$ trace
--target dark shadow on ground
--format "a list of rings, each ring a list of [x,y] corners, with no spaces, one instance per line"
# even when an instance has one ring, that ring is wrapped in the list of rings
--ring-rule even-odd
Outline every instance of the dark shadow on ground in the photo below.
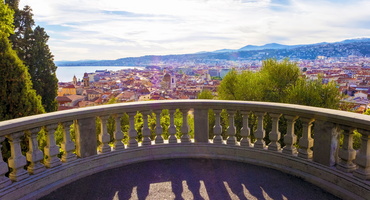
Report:
[[[282,199],[337,199],[336,197],[311,184],[304,181],[296,177],[272,169],[239,162],[219,160],[201,159],[173,159],[169,160],[151,161],[122,167],[98,173],[81,179],[61,188],[42,198],[42,200],[52,199],[57,200],[87,199],[91,200],[98,199],[122,200],[131,199],[219,199],[225,200],[230,199],[273,199],[277,200]]]

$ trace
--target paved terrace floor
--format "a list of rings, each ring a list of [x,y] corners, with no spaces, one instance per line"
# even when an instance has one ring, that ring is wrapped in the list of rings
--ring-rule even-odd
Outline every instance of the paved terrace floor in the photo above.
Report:
[[[116,200],[137,199],[151,199],[155,200],[174,199],[218,199],[222,200],[233,199],[303,199],[317,200],[330,199],[339,199],[334,196],[311,184],[299,178],[272,169],[244,163],[220,160],[198,159],[173,159],[169,160],[152,161],[125,166],[118,168],[105,171],[81,179],[63,187],[42,198],[43,200],[50,199],[66,199],[70,200],[75,199],[87,199],[91,200],[98,199]]]

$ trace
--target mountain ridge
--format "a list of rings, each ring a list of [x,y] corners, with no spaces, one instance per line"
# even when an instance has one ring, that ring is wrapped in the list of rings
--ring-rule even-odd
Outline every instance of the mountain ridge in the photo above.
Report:
[[[325,42],[313,44],[297,45],[286,45],[275,43],[269,43],[261,46],[253,45],[247,45],[238,49],[224,49],[208,52],[201,52],[190,54],[164,55],[147,55],[139,57],[131,57],[121,58],[114,60],[91,60],[69,61],[56,61],[55,63],[59,66],[140,66],[155,65],[161,63],[165,63],[170,64],[171,62],[184,63],[190,62],[195,63],[201,63],[216,64],[221,61],[252,60],[261,60],[269,58],[283,59],[287,57],[293,59],[314,59],[318,56],[333,57],[346,57],[350,55],[370,57],[370,38],[357,38],[353,39],[349,39],[338,42],[329,43]]]

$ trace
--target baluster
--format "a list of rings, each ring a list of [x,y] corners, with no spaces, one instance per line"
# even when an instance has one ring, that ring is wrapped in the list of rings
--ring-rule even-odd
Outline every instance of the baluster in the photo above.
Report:
[[[75,150],[75,144],[71,141],[70,128],[70,127],[73,123],[73,121],[68,121],[70,122],[64,122],[62,123],[63,127],[63,141],[61,145],[61,147],[64,152],[61,159],[63,163],[64,162],[69,162],[74,160],[78,157],[72,152]]]
[[[38,145],[37,136],[40,130],[40,128],[35,128],[28,131],[27,131],[26,135],[27,135],[29,143],[29,150],[26,154],[27,161],[31,163],[29,165],[27,168],[28,172],[31,174],[36,174],[41,172],[45,170],[45,166],[39,162],[43,160],[43,153],[38,147]]]
[[[218,144],[222,144],[223,139],[221,135],[222,133],[222,127],[220,121],[220,114],[222,110],[218,110],[216,109],[214,110],[215,118],[215,124],[213,128],[214,132],[214,134],[213,143]]]
[[[138,141],[136,140],[137,134],[137,132],[135,128],[135,118],[134,118],[137,113],[135,112],[132,112],[128,113],[129,117],[129,127],[130,125],[129,132],[129,140],[128,147],[138,147]]]
[[[298,151],[298,156],[303,158],[310,159],[313,157],[313,151],[310,149],[313,147],[313,143],[314,141],[311,136],[311,129],[314,119],[308,118],[302,118],[301,116],[302,126],[302,136],[299,140],[299,145],[300,147]]]
[[[190,143],[191,141],[190,142],[190,137],[188,133],[189,132],[188,121],[187,116],[188,118],[188,109],[181,109],[180,111],[182,112],[183,116],[183,123],[181,129],[182,134],[181,139],[181,143]]]
[[[44,148],[44,152],[47,157],[44,162],[45,166],[51,168],[62,164],[61,163],[60,159],[56,156],[60,153],[59,148],[56,144],[55,138],[54,135],[55,131],[58,126],[58,124],[53,124],[51,125],[47,125],[46,127],[47,131],[46,135],[47,137],[46,141],[47,145]]]
[[[170,125],[168,130],[169,132],[169,143],[177,143],[176,132],[176,127],[174,121],[174,114],[176,110],[175,109],[171,109],[169,110],[170,118]]]
[[[361,129],[358,129],[361,134],[362,134],[361,141],[361,147],[357,155],[356,156],[355,162],[358,166],[357,170],[354,172],[354,176],[358,177],[362,179],[369,180],[370,178],[370,131]]]
[[[154,112],[156,115],[156,125],[155,130],[156,134],[155,143],[158,144],[165,142],[163,141],[162,132],[163,132],[162,127],[160,123],[160,117],[161,119],[160,113],[161,115],[162,110],[155,110]]]
[[[264,114],[266,113],[262,112],[255,112],[255,114],[257,117],[257,129],[255,133],[256,141],[254,144],[254,147],[259,148],[265,148],[266,146],[265,141],[263,140],[265,136],[265,131],[263,127],[263,122]]]
[[[152,113],[149,111],[144,111],[142,112],[143,114],[143,125],[142,130],[143,138],[142,145],[151,145],[151,138],[150,140],[151,131],[148,125],[148,115]]]
[[[281,152],[288,154],[292,154],[292,155],[297,153],[297,150],[295,146],[293,145],[296,143],[297,137],[294,132],[294,127],[295,121],[298,117],[297,116],[293,116],[285,115],[285,117],[287,120],[287,132],[285,136],[284,137],[284,142],[286,145],[283,149],[283,151]]]
[[[123,114],[116,114],[115,117],[115,125],[114,138],[114,142],[113,149],[116,150],[120,150],[124,149],[124,144],[122,142],[122,138],[123,140],[124,136],[121,129],[121,118]]]
[[[234,118],[236,111],[232,110],[233,111],[228,111],[229,117],[228,115],[229,122],[229,126],[227,130],[228,137],[227,140],[227,144],[232,145],[236,145],[236,136],[235,138],[236,132],[236,128],[234,124]]]
[[[109,117],[110,116],[104,115],[106,116],[99,116],[99,117],[101,121],[101,130],[99,136],[99,140],[101,144],[100,144],[98,148],[99,152],[104,153],[109,152],[111,151],[111,147],[109,145],[110,140],[110,136],[107,131],[107,121]]]
[[[356,166],[353,162],[356,156],[356,152],[353,148],[353,137],[355,128],[349,126],[341,125],[340,128],[343,129],[343,137],[344,135],[342,148],[339,149],[339,153],[338,155],[340,159],[339,158],[339,163],[336,165],[337,169],[338,169],[345,172],[350,172],[355,170]]]
[[[250,138],[249,139],[250,134],[250,130],[248,122],[249,112],[250,111],[241,111],[242,116],[243,120],[243,126],[241,130],[241,134],[242,138],[240,142],[240,145],[243,146],[251,147],[252,145]]]
[[[19,181],[24,179],[28,177],[29,175],[25,169],[24,170],[24,165],[25,167],[27,163],[26,161],[26,157],[22,155],[20,143],[20,137],[24,135],[24,133],[22,132],[18,132],[6,136],[9,140],[10,145],[11,149],[11,156],[8,160],[8,164],[9,166],[12,170],[10,174],[9,173],[9,178],[13,181]]]
[[[279,119],[281,115],[282,114],[277,114],[271,113],[270,115],[272,119],[272,129],[270,133],[269,134],[269,138],[271,142],[270,143],[268,146],[268,150],[276,151],[280,151],[281,150],[281,146],[279,142],[281,134],[279,131]]]
[[[2,153],[0,153],[0,188],[3,188],[11,184],[11,182],[9,178],[5,176],[6,172],[7,174],[9,170],[8,168],[8,165],[3,160]],[[4,140],[5,139],[2,135],[0,138],[0,150],[2,149],[2,145],[1,144]]]

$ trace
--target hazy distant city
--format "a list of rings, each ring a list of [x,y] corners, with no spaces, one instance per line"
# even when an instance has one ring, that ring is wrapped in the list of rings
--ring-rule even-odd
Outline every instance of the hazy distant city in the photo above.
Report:
[[[110,102],[125,102],[155,100],[184,99],[196,99],[200,91],[209,90],[217,99],[217,88],[224,77],[232,68],[238,71],[248,70],[255,72],[259,71],[266,54],[261,52],[273,51],[277,53],[283,51],[297,54],[304,51],[306,56],[319,55],[312,59],[293,58],[297,63],[303,75],[310,79],[317,79],[319,74],[323,75],[323,84],[334,80],[337,84],[338,89],[344,96],[342,102],[350,103],[353,111],[362,113],[369,106],[370,82],[370,59],[367,51],[363,51],[358,47],[369,45],[369,41],[364,39],[348,42],[329,44],[318,44],[302,47],[270,49],[264,50],[250,50],[245,53],[256,53],[262,56],[251,59],[220,59],[186,60],[182,60],[190,55],[177,55],[170,59],[166,56],[159,56],[155,62],[147,63],[146,67],[115,70],[105,70],[103,66],[100,70],[69,78],[70,82],[60,82],[57,99],[60,110],[103,104]],[[225,50],[221,53],[207,53],[218,56],[238,52],[234,50]],[[134,58],[128,58],[136,64],[149,56]],[[81,62],[81,68],[90,69]],[[356,50],[348,51],[352,46],[356,46]],[[69,63],[76,65],[76,61]],[[206,53],[199,53],[201,56]],[[93,61],[98,63],[103,61]],[[117,61],[126,59],[118,59]]]

